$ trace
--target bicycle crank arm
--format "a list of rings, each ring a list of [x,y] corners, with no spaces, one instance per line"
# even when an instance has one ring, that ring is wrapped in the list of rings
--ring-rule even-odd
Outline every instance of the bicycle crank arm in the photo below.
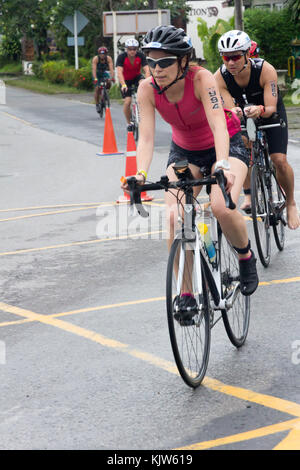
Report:
[[[227,310],[231,309],[237,297],[240,292],[240,282],[238,281],[236,282],[235,282],[233,290],[231,290],[229,294],[225,299],[221,299],[217,309],[223,310]]]

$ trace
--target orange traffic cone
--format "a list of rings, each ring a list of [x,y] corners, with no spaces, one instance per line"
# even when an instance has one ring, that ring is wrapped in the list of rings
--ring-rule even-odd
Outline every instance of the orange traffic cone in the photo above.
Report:
[[[131,176],[137,174],[136,151],[136,146],[134,138],[132,131],[128,131],[127,138],[126,164],[125,169],[125,176]],[[124,194],[118,198],[117,203],[126,202],[130,201],[130,195],[124,191]],[[148,196],[146,192],[141,192],[141,201],[149,201],[153,200],[153,196]]]
[[[110,108],[106,108],[105,118],[104,135],[103,146],[102,153],[97,153],[97,156],[112,155],[123,155],[123,153],[118,152],[115,136],[113,126],[110,110]]]

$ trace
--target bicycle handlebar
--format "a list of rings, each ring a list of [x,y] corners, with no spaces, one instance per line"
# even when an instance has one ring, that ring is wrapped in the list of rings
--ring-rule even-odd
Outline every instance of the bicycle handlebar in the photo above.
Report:
[[[148,183],[141,185],[139,184],[134,176],[128,178],[122,177],[121,179],[122,183],[127,182],[129,188],[130,198],[130,205],[135,205],[140,216],[144,217],[148,217],[149,215],[142,204],[141,197],[141,192],[164,189],[166,192],[170,189],[176,189],[185,191],[188,189],[197,186],[216,184],[220,186],[225,202],[225,207],[232,210],[236,208],[236,206],[231,197],[231,194],[226,192],[225,188],[226,186],[226,179],[223,170],[219,169],[210,177],[192,180],[190,179],[181,179],[170,183],[168,176],[162,176],[159,182],[153,183]]]
[[[258,130],[269,129],[267,128],[282,127],[282,128],[286,127],[286,123],[277,113],[273,113],[270,117],[266,118],[261,117],[255,120],[252,118],[248,118],[243,112],[245,120],[249,119],[253,119],[254,122],[257,129]],[[246,126],[241,125],[241,130],[246,130]]]

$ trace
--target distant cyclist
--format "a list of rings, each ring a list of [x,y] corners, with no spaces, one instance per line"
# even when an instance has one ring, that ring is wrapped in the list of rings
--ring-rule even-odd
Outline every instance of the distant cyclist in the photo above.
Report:
[[[100,110],[99,104],[100,90],[99,86],[101,82],[106,81],[106,87],[108,90],[111,86],[111,81],[114,81],[114,69],[113,62],[112,58],[108,54],[108,50],[105,46],[98,48],[98,55],[95,56],[92,61],[92,72],[93,80],[95,87],[95,95],[96,111],[99,112]]]
[[[250,54],[250,58],[258,58],[259,56],[260,49],[255,41],[251,40]]]
[[[245,32],[237,30],[231,30],[220,37],[218,44],[218,48],[223,60],[223,64],[215,74],[216,80],[226,108],[229,108],[242,118],[242,109],[245,105],[244,94],[250,106],[247,110],[247,116],[254,119],[261,117],[267,118],[276,112],[287,123],[286,111],[278,87],[276,70],[270,63],[260,58],[250,59],[251,40]],[[290,229],[297,229],[300,224],[300,219],[294,196],[294,172],[287,160],[288,131],[287,126],[283,128],[279,127],[266,129],[270,157],[275,167],[278,180],[286,195],[287,221]],[[249,191],[242,208],[247,210],[247,204],[251,204],[249,179],[247,188],[243,188]]]
[[[141,72],[143,68],[146,77],[150,76],[149,68],[147,64],[145,55],[142,52],[138,51],[139,43],[136,39],[127,39],[125,42],[126,52],[121,53],[117,58],[117,62],[116,63],[118,79],[120,84],[122,95],[124,99],[123,111],[128,125],[130,125],[130,116],[131,94],[131,86],[134,85],[138,86],[141,80],[145,78]]]

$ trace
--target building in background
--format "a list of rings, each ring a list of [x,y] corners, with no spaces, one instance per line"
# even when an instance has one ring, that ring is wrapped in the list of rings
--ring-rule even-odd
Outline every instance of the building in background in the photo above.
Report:
[[[227,2],[220,0],[203,0],[197,1],[189,1],[186,3],[192,7],[188,15],[188,21],[186,29],[188,34],[191,38],[195,51],[195,55],[197,59],[204,59],[202,42],[198,36],[197,27],[198,23],[197,18],[202,18],[207,24],[208,28],[214,25],[218,19],[222,19],[227,21],[234,16],[234,6],[229,6]]]

